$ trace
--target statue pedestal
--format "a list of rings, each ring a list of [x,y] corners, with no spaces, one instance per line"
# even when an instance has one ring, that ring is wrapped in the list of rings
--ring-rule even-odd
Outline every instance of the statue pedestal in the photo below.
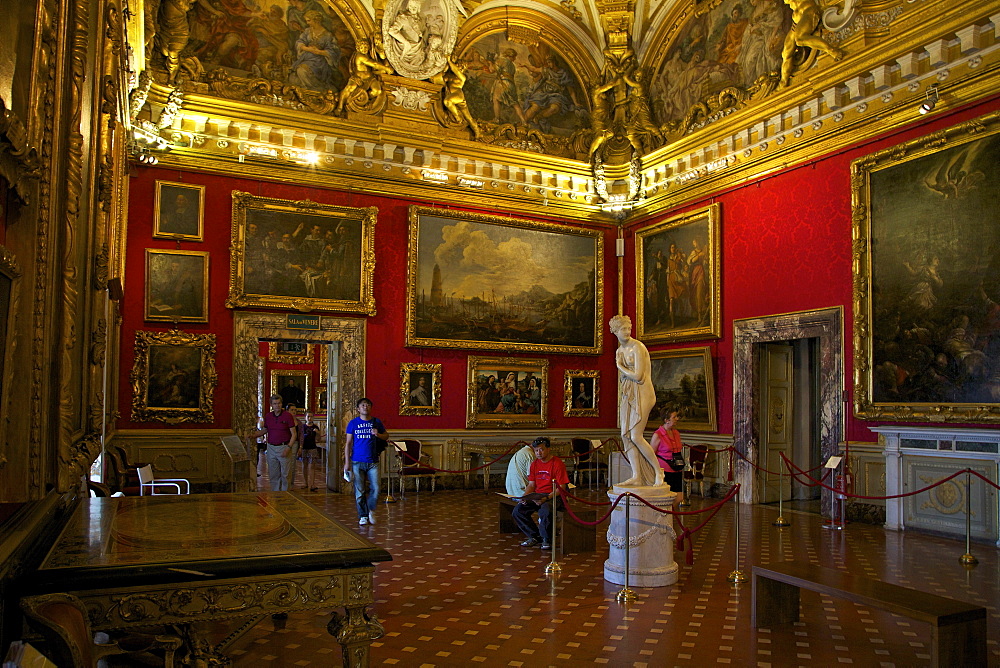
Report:
[[[629,497],[621,502],[612,514],[610,526],[608,530],[609,557],[605,562],[604,577],[609,583],[625,585],[625,542],[628,535],[629,555],[629,587],[657,587],[675,584],[678,579],[678,565],[673,559],[675,536],[673,525],[673,516],[655,511],[637,499]],[[676,495],[666,487],[624,487],[616,486],[607,492],[612,503],[621,493],[630,492],[641,497],[658,508],[669,510]],[[625,503],[629,504],[630,526],[626,532]]]

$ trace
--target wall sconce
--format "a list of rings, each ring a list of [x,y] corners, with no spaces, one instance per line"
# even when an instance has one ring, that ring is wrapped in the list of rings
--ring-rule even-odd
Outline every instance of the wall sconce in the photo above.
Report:
[[[925,94],[925,101],[920,105],[918,110],[921,115],[924,115],[932,111],[935,107],[940,98],[936,83],[928,89]]]

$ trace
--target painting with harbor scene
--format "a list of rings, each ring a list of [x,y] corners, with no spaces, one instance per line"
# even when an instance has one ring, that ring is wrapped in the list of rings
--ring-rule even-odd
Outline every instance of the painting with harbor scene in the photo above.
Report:
[[[603,339],[603,237],[601,232],[559,225],[423,207],[410,207],[409,288],[407,303],[407,346],[443,347],[585,354],[599,354]]]

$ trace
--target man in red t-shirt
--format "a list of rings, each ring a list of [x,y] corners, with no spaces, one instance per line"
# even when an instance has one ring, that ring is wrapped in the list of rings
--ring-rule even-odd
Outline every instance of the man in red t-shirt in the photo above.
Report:
[[[529,547],[541,543],[541,549],[551,549],[553,512],[553,501],[569,483],[567,471],[562,460],[551,453],[550,440],[546,437],[538,437],[532,443],[536,459],[532,462],[524,495],[514,509],[512,515],[516,524],[527,537],[520,546]],[[538,525],[534,522],[533,515],[538,512]]]

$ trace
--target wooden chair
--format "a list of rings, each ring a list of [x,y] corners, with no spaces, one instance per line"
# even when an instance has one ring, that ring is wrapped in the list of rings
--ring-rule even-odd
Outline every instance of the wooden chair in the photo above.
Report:
[[[60,668],[94,668],[105,663],[110,656],[148,653],[153,651],[162,652],[163,666],[173,668],[175,651],[182,645],[182,639],[173,636],[147,635],[127,635],[113,642],[97,643],[91,629],[86,609],[81,600],[69,593],[54,593],[21,599],[21,607],[30,626],[43,636],[45,641],[44,654]],[[136,665],[130,661],[122,661],[113,665]]]
[[[396,455],[401,459],[399,472],[401,497],[405,494],[405,478],[414,478],[416,482],[416,492],[420,491],[420,478],[431,478],[431,492],[435,492],[437,471],[430,466],[430,455],[422,452],[422,445],[420,441],[415,439],[404,439],[396,442],[404,446]]]
[[[599,450],[594,450],[594,444],[590,439],[582,438],[571,438],[571,449],[575,456],[575,462],[573,468],[573,484],[579,486],[579,473],[586,473],[589,486],[593,487],[593,481],[596,473],[597,482],[600,486],[602,477],[607,481],[607,464],[598,461]]]
[[[147,491],[151,495],[178,494],[190,494],[190,482],[186,479],[178,479],[154,478],[151,465],[147,465],[137,469],[140,483],[140,495],[146,495]],[[163,488],[174,489],[176,492],[168,492],[156,491]],[[181,482],[184,486],[184,491],[182,491]]]
[[[691,494],[691,486],[693,482],[697,482],[699,486],[699,495],[704,496],[704,471],[708,450],[708,446],[704,445],[689,445],[688,466],[684,472],[684,477],[685,481],[688,485],[688,493]]]

